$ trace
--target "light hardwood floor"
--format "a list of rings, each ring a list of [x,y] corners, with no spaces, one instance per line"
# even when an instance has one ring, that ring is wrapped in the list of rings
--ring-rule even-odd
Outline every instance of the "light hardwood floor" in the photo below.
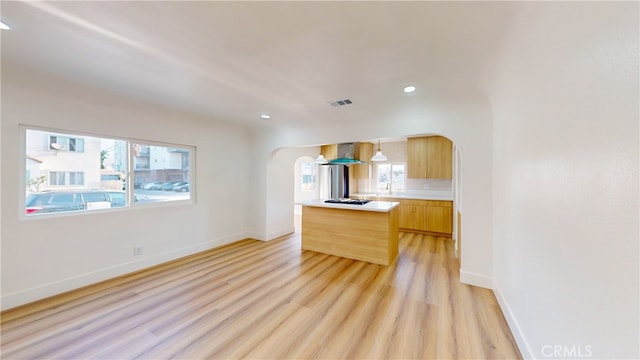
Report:
[[[2,313],[1,354],[3,359],[56,358],[156,359],[171,358],[228,359],[372,359],[521,358],[492,291],[460,284],[458,280],[459,261],[454,257],[451,240],[418,234],[400,233],[400,257],[388,267],[301,250],[299,233],[269,242],[246,240],[137,273]]]

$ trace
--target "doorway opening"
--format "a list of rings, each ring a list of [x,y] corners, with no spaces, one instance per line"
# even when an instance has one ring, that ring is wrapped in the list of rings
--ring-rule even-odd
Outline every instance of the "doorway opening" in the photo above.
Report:
[[[317,170],[317,164],[315,163],[315,159],[309,156],[301,156],[295,161],[294,168],[294,210],[293,214],[294,218],[294,224],[295,232],[301,232],[301,224],[302,206],[298,204],[304,201],[315,199],[318,197]]]

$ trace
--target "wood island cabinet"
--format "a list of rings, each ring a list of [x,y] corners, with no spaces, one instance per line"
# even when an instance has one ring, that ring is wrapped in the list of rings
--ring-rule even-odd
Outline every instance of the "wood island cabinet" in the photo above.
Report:
[[[453,143],[445,137],[439,136],[430,136],[426,137],[409,138],[407,146],[407,178],[413,178],[448,179],[452,178]]]
[[[309,202],[303,203],[302,214],[302,227],[301,246],[302,250],[308,250],[384,265],[391,265],[398,255],[398,207],[387,203],[377,204],[373,202],[365,205],[345,205],[354,206],[358,208],[346,208],[342,205]]]

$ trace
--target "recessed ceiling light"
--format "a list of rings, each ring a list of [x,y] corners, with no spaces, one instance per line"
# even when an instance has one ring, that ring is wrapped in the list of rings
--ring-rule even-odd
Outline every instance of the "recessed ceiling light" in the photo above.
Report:
[[[260,117],[264,119],[270,119],[271,117],[270,115],[266,114],[262,114]]]
[[[0,29],[5,30],[10,30],[10,27],[6,24],[5,23],[0,21]]]
[[[406,93],[411,93],[415,91],[416,89],[416,87],[414,86],[407,86],[402,90]]]

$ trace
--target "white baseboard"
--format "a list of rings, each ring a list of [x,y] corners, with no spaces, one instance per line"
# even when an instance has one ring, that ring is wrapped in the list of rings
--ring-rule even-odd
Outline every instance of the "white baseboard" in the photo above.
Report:
[[[262,234],[254,232],[246,232],[245,234],[245,238],[248,238],[256,240],[265,241],[267,239],[265,234]]]
[[[494,289],[493,291],[499,305],[505,318],[522,356],[525,359],[534,359],[534,353],[528,343],[524,337],[520,327],[509,306],[507,302],[504,298],[501,291],[498,289]]]
[[[285,235],[288,235],[295,232],[295,227],[289,227],[291,228],[287,228],[277,231],[266,234],[263,234],[255,232],[246,232],[245,234],[247,238],[249,238],[262,241],[270,241]]]
[[[493,289],[493,283],[492,278],[485,275],[469,272],[463,271],[465,270],[460,269],[460,281],[465,284],[476,286],[489,289]]]
[[[275,239],[285,235],[287,235],[295,232],[295,227],[291,227],[289,228],[283,229],[278,231],[269,233],[267,236],[267,241]]]
[[[160,264],[186,256],[217,247],[236,241],[244,239],[248,237],[246,233],[242,233],[234,236],[229,236],[212,241],[209,241],[159,254],[151,256],[144,256],[139,259],[91,272],[20,291],[4,295],[0,299],[1,304],[0,309],[5,310],[66,292],[143,269]]]

